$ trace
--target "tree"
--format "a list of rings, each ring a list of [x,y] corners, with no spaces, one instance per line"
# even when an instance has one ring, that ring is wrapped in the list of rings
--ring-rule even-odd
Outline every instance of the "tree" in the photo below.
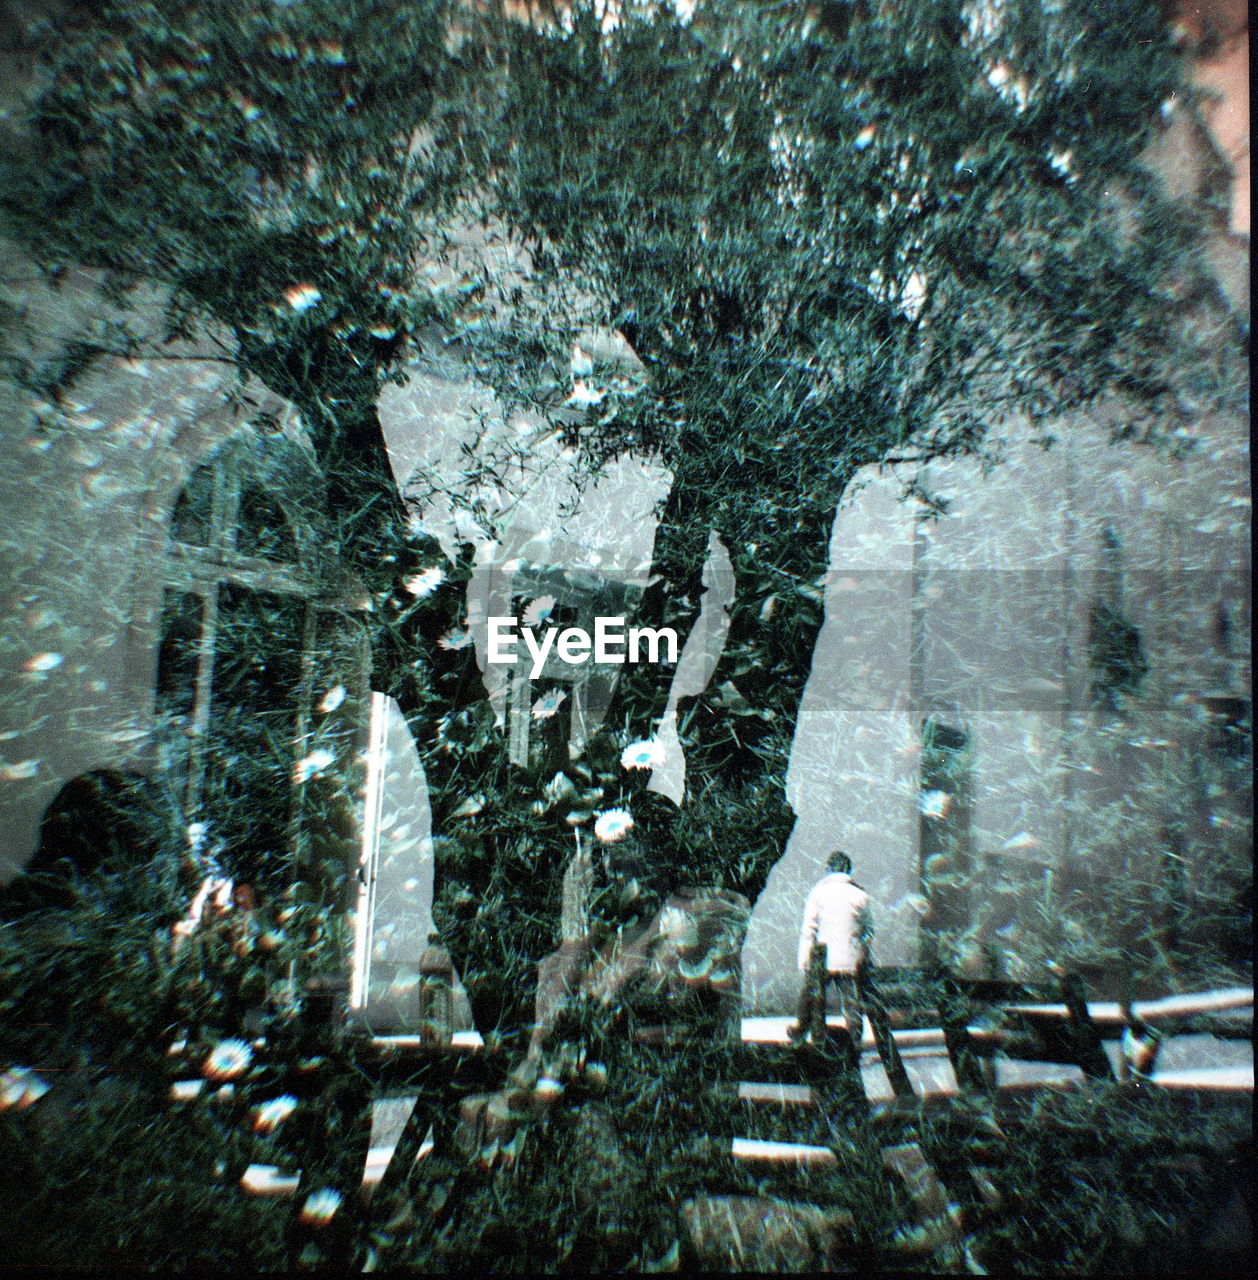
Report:
[[[4,210],[16,239],[50,274],[69,263],[104,270],[108,292],[119,300],[141,279],[169,288],[169,334],[184,337],[208,318],[225,332],[229,357],[300,408],[329,484],[329,504],[343,523],[343,549],[370,588],[381,589],[398,573],[399,533],[405,529],[374,406],[380,385],[397,367],[411,337],[449,308],[415,279],[415,254],[439,237],[472,175],[450,109],[460,99],[461,62],[447,47],[450,7],[446,0],[394,5],[379,2],[203,5],[155,0],[141,4],[70,5],[56,43],[44,50],[44,80],[6,169]],[[129,335],[115,335],[123,354]]]
[[[647,612],[676,626],[692,620],[710,532],[726,542],[737,578],[730,633],[716,675],[688,711],[689,830],[715,876],[755,898],[792,828],[782,783],[817,630],[831,519],[846,486],[862,465],[972,454],[994,461],[991,428],[1014,415],[1030,416],[1047,448],[1064,413],[1108,397],[1122,406],[1129,434],[1151,440],[1180,421],[1188,388],[1203,400],[1234,395],[1238,333],[1209,323],[1200,302],[1199,233],[1190,214],[1168,202],[1139,160],[1160,105],[1178,86],[1177,60],[1158,10],[1142,5],[935,2],[896,5],[839,0],[800,5],[711,0],[684,14],[665,5],[590,1],[506,33],[510,59],[494,213],[522,233],[535,268],[529,304],[511,314],[540,347],[594,321],[622,331],[647,367],[647,388],[608,393],[569,434],[595,463],[629,448],[662,458],[674,475],[657,540]],[[649,736],[668,689],[642,667],[622,684],[614,718]]]
[[[672,470],[643,617],[682,627],[693,617],[710,532],[726,541],[738,580],[731,632],[716,677],[692,709],[688,745],[692,800],[673,834],[695,856],[686,878],[718,880],[755,897],[791,830],[782,781],[819,619],[829,524],[847,483],[863,464],[983,452],[991,423],[1019,411],[1043,420],[1108,393],[1122,397],[1137,431],[1153,435],[1183,387],[1214,395],[1191,288],[1195,228],[1137,165],[1137,152],[1178,71],[1157,12],[1137,3],[818,3],[806,6],[711,0],[686,17],[657,4],[453,7],[446,0],[126,5],[110,1],[77,11],[54,49],[19,152],[6,163],[3,206],[12,233],[50,270],[71,261],[102,268],[115,295],[140,277],[170,286],[172,333],[208,315],[235,341],[231,357],[302,410],[324,470],[345,553],[376,598],[373,685],[399,696],[425,746],[446,887],[440,911],[484,1026],[528,1021],[531,965],[549,945],[570,838],[562,806],[507,761],[468,652],[444,652],[434,641],[458,616],[462,567],[420,609],[398,608],[407,574],[435,557],[409,538],[375,413],[378,390],[426,335],[456,321],[469,355],[505,401],[557,413],[556,377],[580,328],[595,322],[623,332],[646,367],[645,383],[609,393],[570,432],[594,467],[627,450],[660,457]],[[450,294],[417,283],[415,257],[448,257],[447,232],[470,209],[531,251],[526,284],[490,266]],[[645,667],[622,681],[610,724],[630,737],[650,735],[668,689]],[[622,790],[615,736],[604,737],[560,784],[611,800]]]
[[[481,172],[468,122],[475,114],[477,48],[459,42],[448,0],[274,3],[254,0],[208,5],[169,0],[133,5],[63,5],[54,38],[43,41],[37,85],[4,162],[3,209],[8,234],[55,282],[69,264],[98,270],[106,298],[124,309],[142,281],[167,291],[167,336],[182,339],[210,331],[226,359],[299,407],[327,486],[323,500],[341,557],[357,574],[372,603],[373,686],[397,695],[408,711],[424,700],[410,674],[424,640],[415,636],[415,572],[433,568],[440,553],[412,533],[390,466],[375,404],[381,388],[459,301],[423,283],[416,263],[440,255],[454,212]],[[54,370],[19,370],[38,390],[56,395],[102,355],[153,354],[125,321],[73,346]],[[352,867],[319,893],[327,904],[342,898]],[[436,603],[457,597],[458,576]]]

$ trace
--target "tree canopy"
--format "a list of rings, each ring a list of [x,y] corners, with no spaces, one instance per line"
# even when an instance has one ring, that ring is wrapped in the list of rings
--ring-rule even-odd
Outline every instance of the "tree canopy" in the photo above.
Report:
[[[155,0],[70,8],[58,37],[45,51],[40,86],[7,164],[5,209],[19,242],[50,270],[68,262],[103,269],[115,295],[142,278],[170,288],[170,332],[185,335],[207,316],[229,332],[240,365],[300,407],[331,483],[331,499],[346,525],[345,550],[372,582],[389,537],[381,527],[400,515],[374,408],[381,381],[396,369],[408,337],[449,309],[415,278],[419,246],[440,239],[457,200],[474,178],[452,117],[464,95],[458,59],[447,49],[451,6],[444,0],[400,5],[364,0],[343,4],[241,2],[215,6]]]
[[[627,446],[659,450],[692,502],[731,540],[753,539],[792,565],[802,530],[826,521],[854,468],[894,456],[928,457],[976,449],[994,418],[1020,408],[1041,418],[1104,393],[1124,392],[1141,407],[1164,408],[1178,345],[1171,302],[1192,237],[1189,221],[1161,201],[1137,157],[1178,72],[1158,14],[1146,6],[941,3],[901,6],[700,4],[688,20],[654,4],[621,6],[610,26],[601,3],[571,5],[561,24],[511,29],[496,213],[534,248],[534,288],[547,290],[549,328],[578,280],[603,320],[624,332],[650,372],[650,394],[608,403],[583,437],[603,456]]]

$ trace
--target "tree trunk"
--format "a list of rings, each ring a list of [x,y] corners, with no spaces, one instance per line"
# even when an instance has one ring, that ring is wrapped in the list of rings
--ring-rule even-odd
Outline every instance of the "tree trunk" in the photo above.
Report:
[[[830,515],[798,531],[788,550],[787,567],[735,555],[736,593],[730,612],[730,629],[717,667],[704,692],[682,704],[683,744],[687,752],[687,808],[681,824],[693,832],[694,856],[710,877],[755,902],[788,840],[796,818],[785,796],[786,775],[801,703],[823,617],[820,582],[827,566]]]

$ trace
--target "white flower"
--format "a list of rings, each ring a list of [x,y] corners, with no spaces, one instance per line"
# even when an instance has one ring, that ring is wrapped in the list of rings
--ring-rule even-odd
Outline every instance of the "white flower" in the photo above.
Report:
[[[919,806],[921,814],[929,818],[942,819],[946,817],[951,807],[952,796],[948,793],[941,790],[927,790],[920,795]]]
[[[661,935],[667,937],[684,934],[690,927],[692,923],[692,918],[688,912],[676,907],[666,906],[660,913],[657,925],[658,930]]]
[[[450,818],[470,817],[482,811],[485,806],[485,795],[477,794],[467,798],[456,808],[450,814]]]
[[[298,1101],[295,1097],[286,1094],[269,1100],[254,1109],[253,1127],[256,1132],[269,1135],[297,1109]]]
[[[293,772],[295,781],[304,782],[315,776],[322,774],[327,768],[333,764],[335,758],[332,752],[326,749],[320,748],[310,753],[295,764]]]
[[[231,904],[233,891],[233,883],[231,879],[214,875],[210,875],[204,879],[190,904],[187,917],[173,925],[173,932],[178,936],[190,936],[201,923],[207,903],[212,902],[219,911],[226,911]]]
[[[620,760],[622,768],[629,770],[650,770],[661,766],[665,762],[666,754],[662,745],[654,740],[645,740],[630,744],[622,753]]]
[[[1002,844],[1002,849],[1012,850],[1034,848],[1039,847],[1041,841],[1024,831],[1018,833]]]
[[[536,720],[548,719],[556,714],[560,706],[567,698],[566,691],[554,689],[540,696],[534,703],[532,710],[532,717]]]
[[[334,1189],[325,1188],[312,1193],[306,1200],[300,1212],[300,1221],[307,1225],[321,1227],[330,1222],[340,1208],[342,1201],[342,1195]]]
[[[859,150],[863,150],[867,148],[872,144],[877,132],[877,126],[873,124],[867,125],[859,132],[854,141],[854,146]]]
[[[897,300],[901,312],[910,320],[916,320],[921,312],[926,298],[927,282],[926,277],[919,271],[913,270],[900,289]]]
[[[15,1109],[25,1109],[43,1097],[51,1087],[33,1072],[25,1068],[15,1067],[0,1075],[0,1111]]]
[[[23,669],[29,673],[41,673],[54,669],[64,661],[64,655],[54,652],[45,652],[32,656],[23,663]]]
[[[1008,82],[1010,75],[1010,69],[1007,63],[1002,62],[991,67],[987,74],[987,80],[993,87],[998,89]]]
[[[212,1050],[202,1067],[202,1074],[212,1081],[225,1081],[237,1078],[245,1073],[251,1064],[253,1053],[251,1046],[243,1040],[230,1038],[222,1041]]]
[[[585,381],[579,379],[574,384],[573,389],[565,403],[580,407],[592,407],[597,405],[606,397],[606,392],[598,389],[589,387]]]
[[[299,313],[308,310],[318,304],[321,299],[321,292],[311,284],[293,285],[285,291],[285,300],[291,309]]]
[[[584,351],[578,344],[573,344],[570,360],[570,372],[574,380],[582,379],[589,376],[593,371],[593,360],[590,354]]]
[[[1022,112],[1029,102],[1030,94],[1028,82],[1024,76],[1013,77],[1012,70],[1007,62],[1000,62],[989,69],[986,78],[989,84],[1007,101],[1012,102],[1018,112]]]
[[[553,1103],[564,1093],[564,1086],[562,1082],[552,1077],[544,1076],[538,1079],[534,1087],[534,1095],[538,1101],[546,1104]]]
[[[343,685],[337,685],[326,692],[319,704],[319,710],[326,713],[333,711],[342,705],[345,699],[346,691]]]
[[[562,771],[557,771],[551,780],[543,787],[542,796],[545,803],[542,808],[554,805],[575,795],[576,791],[574,784]]]
[[[428,597],[446,580],[446,571],[438,566],[431,566],[403,580],[402,586],[408,593],[421,599]]]
[[[604,843],[614,843],[624,838],[634,825],[632,815],[624,809],[615,808],[598,813],[595,824],[595,836]]]
[[[524,611],[522,620],[524,626],[536,627],[550,620],[556,604],[554,595],[544,595],[532,601]]]
[[[470,632],[465,629],[453,628],[442,635],[438,640],[438,645],[442,650],[458,651],[466,648],[473,643],[473,638]]]
[[[1073,165],[1073,153],[1071,149],[1060,150],[1054,149],[1048,152],[1048,160],[1051,168],[1068,183],[1073,183],[1076,179],[1076,174]]]

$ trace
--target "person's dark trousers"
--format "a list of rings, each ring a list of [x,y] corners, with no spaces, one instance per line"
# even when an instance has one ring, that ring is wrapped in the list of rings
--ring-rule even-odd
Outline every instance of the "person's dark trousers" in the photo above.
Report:
[[[799,1037],[811,1033],[814,1043],[820,1043],[826,1032],[825,1018],[827,983],[833,984],[838,992],[845,1017],[848,1035],[855,1051],[859,1053],[863,1029],[863,1009],[861,984],[855,972],[828,972],[825,968],[825,947],[813,946],[809,968],[801,987],[797,1008],[796,1025]]]
[[[915,1094],[892,1034],[888,1012],[876,988],[870,967],[866,965],[854,972],[829,973],[824,968],[824,948],[814,946],[808,973],[801,987],[797,1010],[798,1039],[811,1032],[813,1043],[821,1043],[826,1033],[825,1012],[827,983],[832,983],[838,990],[843,1008],[852,1057],[858,1063],[862,1040],[864,1015],[869,1017],[878,1053],[897,1099],[913,1099]]]
[[[877,1051],[897,1099],[914,1100],[916,1095],[891,1031],[889,1014],[874,982],[871,968],[866,965],[858,970],[856,976],[859,995],[859,1006],[869,1018]]]

